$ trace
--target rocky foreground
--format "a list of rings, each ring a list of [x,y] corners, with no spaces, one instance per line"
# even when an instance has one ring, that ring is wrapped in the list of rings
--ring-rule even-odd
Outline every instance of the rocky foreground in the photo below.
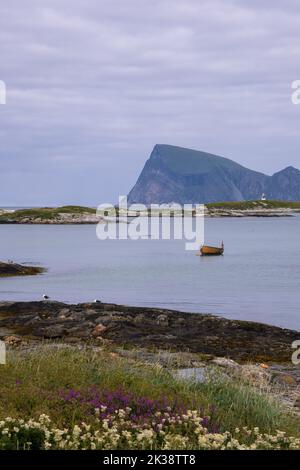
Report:
[[[70,343],[89,342],[98,344],[109,343],[131,347],[169,350],[196,353],[206,355],[227,357],[242,362],[249,361],[270,362],[290,362],[293,350],[291,346],[293,341],[300,339],[300,333],[294,331],[258,323],[244,321],[230,320],[220,317],[204,314],[195,314],[169,310],[152,308],[134,307],[103,303],[89,303],[73,305],[50,301],[39,302],[0,302],[0,339],[6,339],[12,336],[17,341],[24,339],[32,340],[55,339]]]
[[[34,275],[42,273],[44,269],[40,267],[30,266],[26,266],[19,264],[11,262],[0,262],[0,277],[18,276],[27,275]]]

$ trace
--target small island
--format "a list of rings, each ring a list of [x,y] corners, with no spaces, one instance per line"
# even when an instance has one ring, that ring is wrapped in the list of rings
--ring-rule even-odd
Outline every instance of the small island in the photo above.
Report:
[[[41,267],[31,266],[27,266],[19,264],[12,262],[4,262],[0,261],[0,277],[20,276],[29,275],[35,275],[43,273],[45,269]]]
[[[61,207],[48,207],[25,209],[6,211],[0,209],[0,224],[58,224],[56,225],[65,224],[95,224],[101,221],[101,217],[97,216],[95,208],[80,206],[63,206]]]
[[[277,217],[292,216],[300,212],[300,202],[294,201],[266,200],[255,200],[253,201],[234,201],[228,202],[210,203],[205,206],[205,216],[208,217]]]
[[[169,208],[165,207],[151,213],[149,209],[142,210],[134,209],[122,209],[117,206],[108,209],[104,215],[97,214],[96,208],[80,206],[75,206],[49,207],[25,209],[13,210],[9,211],[0,209],[0,224],[36,224],[65,225],[72,224],[76,225],[85,224],[95,224],[104,222],[104,216],[111,217],[116,217],[118,222],[118,217],[151,216],[169,216],[173,217],[178,216],[182,217],[182,211],[175,209],[172,210],[172,203]],[[217,217],[279,217],[292,216],[300,212],[300,202],[267,200],[257,200],[255,201],[239,201],[210,203],[205,205],[204,210],[204,215],[206,218]],[[197,216],[196,209],[193,209],[190,213],[191,216]]]

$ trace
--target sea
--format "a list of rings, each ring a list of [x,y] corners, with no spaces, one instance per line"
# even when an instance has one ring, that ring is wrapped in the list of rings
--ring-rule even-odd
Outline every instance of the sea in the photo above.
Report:
[[[69,303],[88,302],[97,299],[102,301],[144,307],[160,307],[190,312],[209,313],[229,318],[261,322],[293,329],[300,330],[300,215],[292,217],[211,218],[205,219],[205,243],[217,245],[224,241],[225,251],[223,256],[211,257],[196,256],[196,252],[185,250],[185,242],[181,240],[99,240],[96,235],[96,225],[0,225],[0,259],[41,266],[48,270],[39,276],[0,278],[0,301],[11,300],[41,300],[44,293],[52,299]]]

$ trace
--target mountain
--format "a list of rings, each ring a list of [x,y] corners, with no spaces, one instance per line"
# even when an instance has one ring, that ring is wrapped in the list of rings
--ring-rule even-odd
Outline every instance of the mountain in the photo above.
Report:
[[[156,144],[135,185],[128,195],[128,203],[140,203],[148,205],[154,203],[160,204],[173,202],[182,203],[204,203],[226,201],[257,200],[261,198],[262,193],[265,193],[268,199],[295,200],[300,201],[300,171],[293,167],[289,167],[271,176],[251,170],[229,159],[204,152],[163,144]]]
[[[300,171],[292,166],[289,166],[283,170],[276,173],[269,179],[266,189],[267,194],[269,199],[273,199],[293,201],[300,201]]]

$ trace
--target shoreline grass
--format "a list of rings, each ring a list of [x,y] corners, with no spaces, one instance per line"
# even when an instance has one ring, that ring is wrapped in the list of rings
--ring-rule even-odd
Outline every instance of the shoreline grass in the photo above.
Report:
[[[259,428],[259,432],[274,436],[278,430],[295,439],[299,437],[299,421],[290,414],[267,393],[257,390],[245,381],[230,379],[213,371],[204,383],[198,383],[177,378],[158,364],[149,364],[122,357],[112,351],[85,347],[81,348],[52,343],[21,350],[16,349],[8,351],[7,364],[1,367],[0,384],[0,422],[9,417],[13,420],[39,420],[40,416],[47,415],[55,427],[72,429],[83,424],[94,427],[96,418],[93,411],[103,405],[109,408],[109,417],[101,416],[100,425],[98,416],[97,426],[102,426],[102,421],[118,414],[120,409],[126,410],[126,403],[129,407],[130,411],[126,421],[126,430],[123,429],[124,419],[114,425],[122,428],[124,432],[136,433],[137,427],[146,425],[152,429],[154,416],[158,417],[165,412],[175,419],[173,432],[178,434],[182,417],[192,409],[205,422],[211,433],[232,434],[247,426],[248,432],[239,438],[239,445],[249,445],[248,439],[253,429]],[[189,440],[183,441],[177,446],[197,446],[193,431]],[[123,443],[121,448],[135,448],[136,444]]]

